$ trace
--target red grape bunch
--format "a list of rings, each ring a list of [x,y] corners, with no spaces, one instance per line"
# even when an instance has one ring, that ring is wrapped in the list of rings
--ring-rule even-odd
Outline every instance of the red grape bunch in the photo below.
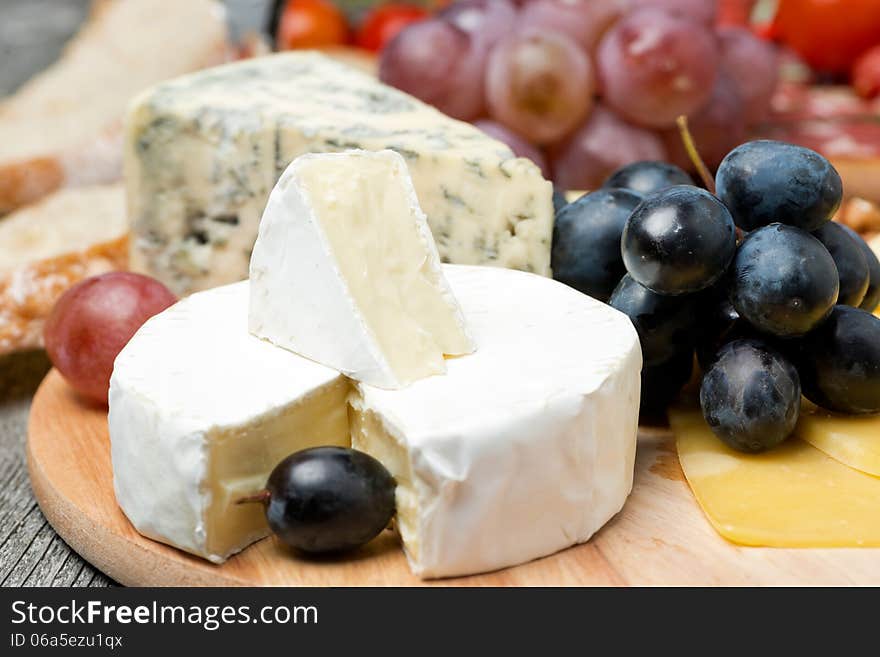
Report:
[[[508,144],[516,154],[533,160],[562,189],[596,189],[616,168],[638,160],[667,160],[687,169],[691,167],[674,124],[679,115],[688,116],[692,133],[705,162],[714,168],[732,148],[746,140],[748,127],[765,119],[778,76],[776,48],[743,27],[717,27],[718,0],[459,0],[432,17],[403,29],[383,52],[380,64],[380,79],[431,104],[455,118],[476,123],[483,131]]]

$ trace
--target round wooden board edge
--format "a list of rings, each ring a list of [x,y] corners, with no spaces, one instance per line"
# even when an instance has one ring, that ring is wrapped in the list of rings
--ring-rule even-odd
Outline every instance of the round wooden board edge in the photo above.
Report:
[[[141,535],[124,519],[130,531],[121,533],[112,526],[106,526],[79,503],[68,499],[43,469],[39,455],[46,445],[31,436],[56,434],[65,422],[88,422],[94,410],[80,405],[75,395],[54,368],[46,375],[33,398],[27,431],[26,456],[32,490],[41,510],[49,523],[63,540],[83,558],[120,584],[139,587],[219,586],[314,586],[314,583],[291,581],[277,582],[246,579],[228,574],[222,565],[217,565]],[[630,584],[624,578],[600,575],[601,581],[592,584],[578,581],[568,583],[551,576],[548,580],[514,577],[517,583],[507,584],[505,574],[537,568],[579,554],[602,572],[614,572],[614,567],[592,540],[519,565],[487,573],[429,580],[416,579],[405,565],[407,580],[383,582],[331,581],[327,586],[508,586],[617,586]],[[663,436],[664,429],[647,429],[649,436]],[[40,449],[35,453],[35,441]],[[608,524],[614,524],[617,515]]]
[[[792,550],[769,548],[746,548],[729,543],[715,532],[694,500],[682,473],[668,429],[640,428],[635,487],[626,506],[588,542],[521,565],[481,575],[425,581],[416,579],[406,566],[404,556],[395,545],[395,563],[387,562],[362,578],[359,564],[356,573],[328,570],[329,575],[299,579],[296,574],[278,579],[263,576],[249,577],[247,570],[218,566],[138,534],[115,504],[107,452],[100,455],[94,472],[75,465],[74,484],[82,487],[68,498],[67,482],[53,481],[67,464],[57,458],[53,443],[31,436],[53,437],[71,430],[74,455],[97,444],[89,440],[105,433],[106,415],[81,405],[56,370],[49,373],[34,397],[28,424],[27,461],[33,492],[49,523],[75,551],[119,583],[131,586],[612,586],[642,585],[679,586],[830,585],[880,583],[877,567],[880,550],[868,553],[862,549]],[[241,558],[258,549],[246,562],[266,565],[276,558],[278,546],[268,538],[242,553]],[[683,531],[671,536],[649,525],[657,521],[667,528],[671,504],[683,504],[672,514]],[[89,485],[99,475],[101,492],[90,507]],[[699,563],[714,554],[711,563]]]

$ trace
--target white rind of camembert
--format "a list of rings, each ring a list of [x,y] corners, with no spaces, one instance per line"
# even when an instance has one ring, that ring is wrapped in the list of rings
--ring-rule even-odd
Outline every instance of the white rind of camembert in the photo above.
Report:
[[[248,284],[243,282],[191,296],[147,321],[116,358],[109,394],[109,425],[115,492],[118,503],[136,529],[145,535],[218,563],[269,533],[261,504],[235,505],[236,500],[264,488],[270,470],[293,451],[320,445],[350,445],[345,403],[350,387],[346,379],[333,370],[273,346],[250,335],[247,330]]]
[[[531,161],[515,157],[509,148],[470,125],[447,117],[428,105],[363,73],[314,52],[280,54],[226,65],[165,82],[137,98],[127,115],[124,162],[129,219],[132,227],[131,265],[134,270],[148,273],[182,294],[247,278],[249,259],[265,204],[278,178],[293,159],[307,152],[338,152],[352,149],[397,151],[404,157],[443,261],[514,268],[549,276],[553,214],[551,185]]]
[[[455,576],[489,571],[529,561],[585,541],[622,508],[632,486],[639,409],[641,353],[637,336],[627,316],[562,284],[530,274],[483,267],[444,266],[444,270],[480,348],[472,355],[449,360],[446,376],[423,379],[402,390],[390,391],[359,384],[351,398],[352,446],[378,458],[397,479],[397,523],[413,572],[423,577]]]
[[[268,533],[260,504],[235,505],[235,500],[262,489],[272,468],[292,451],[322,444],[351,445],[378,458],[396,479],[397,524],[413,572],[424,578],[473,574],[519,564],[585,541],[623,507],[632,485],[638,414],[641,356],[637,335],[625,315],[557,282],[531,274],[497,268],[446,265],[442,268],[479,348],[474,354],[447,360],[447,375],[424,378],[399,391],[351,383],[333,370],[251,336],[247,331],[248,283],[240,283],[191,296],[147,322],[118,356],[111,381],[109,419],[115,490],[120,505],[138,532],[217,562]]]
[[[446,372],[444,355],[463,355],[474,350],[461,310],[443,275],[437,250],[402,157],[394,151],[307,154],[294,160],[275,186],[263,215],[250,266],[250,298],[249,329],[254,335],[335,369],[356,380],[384,388],[398,389],[418,379]]]

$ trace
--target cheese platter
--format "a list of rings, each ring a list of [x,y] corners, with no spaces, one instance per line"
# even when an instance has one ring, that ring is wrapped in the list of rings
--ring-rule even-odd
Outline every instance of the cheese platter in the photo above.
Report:
[[[253,56],[155,83],[129,101],[120,133],[127,230],[116,243],[123,260],[96,277],[79,267],[49,295],[57,304],[20,317],[9,345],[44,344],[54,367],[34,398],[26,447],[34,492],[48,519],[71,545],[119,582],[137,585],[505,585],[880,584],[880,522],[873,511],[880,494],[880,317],[880,259],[853,226],[870,220],[871,206],[857,217],[834,159],[794,142],[746,137],[768,112],[777,85],[776,48],[748,34],[658,7],[613,11],[587,45],[556,32],[477,33],[460,15],[464,2],[404,28],[379,57],[378,76],[312,50]],[[677,62],[684,85],[660,84],[664,74],[622,58],[632,34],[663,34],[652,44]],[[448,52],[451,68],[442,75],[422,55],[460,39],[485,46],[479,69]],[[512,82],[537,71],[552,102],[535,104]],[[767,55],[760,89],[744,87],[743,72],[757,53]],[[513,21],[517,11],[502,0],[472,7],[479,15]],[[538,68],[521,67],[525,53],[540,53]],[[44,261],[66,245],[33,249]],[[668,417],[670,430],[645,428]]]
[[[669,253],[623,262],[627,273],[605,304],[549,277],[498,267],[442,264],[404,159],[396,151],[350,151],[299,156],[284,172],[270,195],[250,261],[250,279],[189,295],[178,303],[160,282],[138,274],[111,274],[87,280],[65,293],[46,325],[47,350],[58,368],[36,394],[27,449],[36,494],[58,531],[109,573],[130,584],[182,583],[128,572],[135,544],[157,561],[148,572],[168,574],[200,556],[197,583],[231,583],[211,577],[270,548],[273,567],[298,573],[238,583],[308,584],[313,563],[325,583],[369,584],[351,571],[391,560],[379,568],[387,583],[460,580],[474,585],[522,568],[526,584],[592,584],[596,558],[618,578],[601,584],[684,584],[687,574],[651,563],[710,554],[713,574],[700,583],[741,583],[715,563],[768,559],[764,583],[783,583],[787,566],[802,582],[837,583],[876,562],[880,528],[871,510],[880,482],[865,452],[876,430],[877,318],[864,310],[836,304],[840,276],[824,243],[782,223],[757,227],[738,249],[741,255],[754,237],[793,235],[774,247],[756,274],[789,286],[804,285],[782,265],[793,247],[818,253],[806,275],[832,276],[833,294],[811,297],[786,311],[759,285],[730,293],[742,316],[707,334],[693,332],[693,303],[714,305],[715,295],[673,295],[680,287],[709,286],[727,266],[737,267],[733,222],[723,201],[691,185],[671,186],[630,207],[621,239],[623,260],[643,247],[627,242],[628,225],[655,211],[677,218],[676,239],[699,264],[682,270]],[[651,368],[661,368],[682,339],[691,372],[695,348],[703,371],[699,411],[686,424],[671,410],[673,431],[639,437],[639,410],[667,407],[685,383],[651,379]],[[741,151],[746,159],[757,149],[795,162],[808,157],[821,178],[813,207],[791,218],[826,226],[841,188],[828,162],[785,144],[754,142]],[[771,331],[796,331],[801,354],[767,336],[711,343],[740,321],[740,331],[765,321]],[[62,451],[54,448],[59,431],[42,427],[80,415],[83,427],[69,426]],[[871,281],[867,265],[855,286],[850,303],[862,303]],[[702,209],[703,234],[684,235],[695,203]],[[567,205],[559,217],[591,207],[597,192]],[[64,480],[76,453],[91,471]],[[840,416],[801,406],[801,371],[805,395]],[[719,190],[730,206],[755,197]],[[566,570],[564,579],[543,578],[552,563]],[[619,172],[619,178],[643,178],[642,166]],[[638,569],[631,573],[623,560],[632,550]],[[61,405],[43,413],[43,395]],[[812,495],[789,495],[795,481]],[[801,192],[783,189],[769,177],[778,196]],[[757,175],[748,184],[766,185],[768,177]],[[748,567],[752,584],[763,571]],[[652,276],[649,289],[633,280]],[[593,240],[581,249],[605,249]]]
[[[474,77],[445,76],[457,84],[438,83],[430,61],[420,59],[417,40],[404,50],[412,56],[401,62],[399,48],[385,48],[398,32],[429,17],[441,50],[450,44],[435,23],[445,21],[482,43],[479,59],[483,61],[490,43],[511,31],[517,15],[504,0],[463,2],[432,15],[430,7],[378,6],[371,9],[323,0],[305,3],[274,2],[265,34],[234,27],[240,18],[232,7],[225,26],[223,5],[212,0],[194,2],[185,10],[168,11],[170,0],[137,0],[127,3],[96,1],[88,20],[54,65],[0,104],[0,132],[5,136],[0,151],[0,212],[25,204],[16,214],[8,237],[26,247],[10,262],[0,256],[0,355],[41,346],[42,323],[62,290],[88,275],[129,266],[122,256],[128,245],[106,228],[125,218],[124,211],[101,221],[84,209],[99,182],[118,181],[122,175],[122,121],[126,103],[141,89],[162,79],[232,59],[260,59],[272,51],[318,47],[333,60],[404,89],[442,110],[452,108],[445,96],[466,96]],[[853,86],[819,84],[809,70],[747,31],[749,0],[737,8],[719,6],[714,29],[723,42],[726,74],[735,76],[748,102],[748,135],[743,129],[739,101],[723,94],[733,105],[718,113],[716,103],[688,116],[703,154],[713,164],[732,146],[750,136],[776,138],[812,147],[829,157],[844,179],[847,196],[836,219],[867,235],[880,232],[880,216],[873,182],[880,157],[876,125],[877,100],[859,98],[857,89],[871,89],[873,68],[862,66],[867,78],[854,77]],[[597,185],[618,166],[640,158],[664,158],[686,168],[692,167],[675,130],[666,127],[649,134],[615,118],[598,102],[595,121],[585,121],[582,146],[567,149],[534,143],[493,115],[467,116],[479,129],[536,163],[545,177],[578,190]],[[188,242],[180,248],[167,247],[161,256],[176,261],[182,287],[195,271],[205,269],[205,259],[216,260],[211,243],[225,244],[224,224],[212,221],[215,215],[230,221],[239,209],[244,226],[235,239],[253,230],[253,216],[268,190],[263,188],[250,203],[229,203],[218,196],[193,200],[184,195],[173,202],[211,204],[212,214],[187,220]],[[549,30],[583,36],[585,45],[593,44],[628,3],[613,3],[573,16],[572,9],[550,0],[524,10],[521,20],[546,24]],[[135,52],[154,50],[181,24],[200,25],[181,52],[154,60],[136,59]],[[81,238],[68,242],[48,238],[61,221],[47,212],[75,215],[71,223],[82,224]],[[124,44],[132,50],[122,66],[111,56],[114,34],[136,31],[143,38]],[[232,86],[220,84],[218,110],[247,107],[247,98],[229,99]],[[251,171],[244,193],[273,184],[273,176]],[[705,10],[684,18],[711,21],[714,11],[707,0]],[[571,169],[554,176],[549,163],[572,161]],[[77,102],[86,77],[92,100],[87,106]],[[532,256],[511,257],[512,248],[501,260],[530,260],[529,266],[540,266]],[[149,242],[135,251],[144,257],[160,247]],[[228,248],[223,263],[231,268],[239,253]],[[143,16],[161,16],[164,22],[148,21],[150,31],[143,31]],[[281,144],[285,160],[302,148]],[[234,187],[234,172],[226,172],[226,194]],[[565,65],[550,57],[554,76]],[[275,111],[300,100],[291,94]],[[429,201],[429,217],[443,206]],[[825,52],[811,36],[816,57]],[[206,174],[201,171],[191,182],[199,185]],[[556,115],[551,112],[542,123],[554,123]],[[771,101],[770,92],[777,79],[781,80]],[[778,59],[782,73],[769,65]],[[95,74],[92,60],[102,62]],[[195,129],[191,136],[209,137]],[[179,122],[185,113],[168,117]],[[48,133],[39,126],[53,123]],[[765,8],[751,13],[766,16]]]
[[[475,576],[422,581],[410,572],[396,536],[388,530],[353,555],[337,558],[296,556],[275,538],[267,537],[219,566],[141,536],[118,507],[113,491],[106,409],[83,403],[55,370],[50,373],[34,398],[28,433],[27,455],[32,486],[45,515],[66,542],[97,567],[122,584],[138,586],[636,586],[880,585],[880,548],[786,549],[737,546],[720,537],[701,513],[681,470],[670,431],[646,428],[640,431],[633,492],[623,511],[593,537],[590,542],[526,564]]]

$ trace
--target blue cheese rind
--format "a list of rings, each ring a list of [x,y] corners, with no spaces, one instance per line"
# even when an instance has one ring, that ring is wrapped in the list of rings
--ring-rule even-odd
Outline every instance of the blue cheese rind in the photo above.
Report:
[[[551,185],[531,161],[515,157],[508,147],[468,124],[451,119],[406,94],[382,84],[367,75],[312,52],[282,54],[219,67],[163,83],[137,98],[130,109],[126,125],[125,170],[129,215],[132,227],[131,268],[157,277],[179,294],[247,278],[248,264],[263,209],[277,179],[292,160],[306,152],[338,152],[352,149],[393,150],[404,156],[443,262],[494,265],[550,275],[550,250],[553,218]]]

